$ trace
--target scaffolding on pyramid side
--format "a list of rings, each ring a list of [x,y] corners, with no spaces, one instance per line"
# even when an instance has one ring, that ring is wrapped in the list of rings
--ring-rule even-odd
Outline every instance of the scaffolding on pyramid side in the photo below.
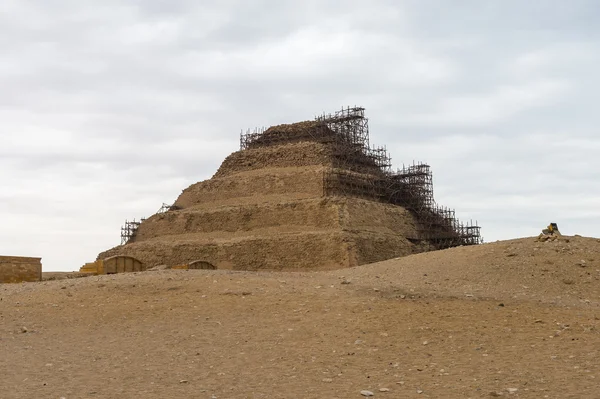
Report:
[[[356,106],[343,108],[333,113],[325,113],[315,117],[314,121],[309,121],[286,125],[280,125],[267,128],[258,128],[240,135],[240,149],[244,150],[305,141],[324,143],[331,147],[332,167],[323,173],[323,195],[355,197],[389,203],[401,206],[415,214],[419,223],[418,231],[420,240],[427,241],[439,249],[462,245],[475,245],[483,242],[477,222],[465,224],[457,220],[454,210],[440,206],[434,201],[432,175],[429,165],[422,163],[413,163],[393,172],[391,159],[385,147],[372,147],[370,143],[368,119],[365,115],[365,108]]]
[[[123,245],[134,241],[138,229],[142,222],[143,222],[147,219],[142,218],[138,221],[135,220],[131,221],[126,220],[124,225],[121,228],[121,245]]]

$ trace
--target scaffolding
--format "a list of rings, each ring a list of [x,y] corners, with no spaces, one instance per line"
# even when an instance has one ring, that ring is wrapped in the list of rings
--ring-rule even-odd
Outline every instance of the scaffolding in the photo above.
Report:
[[[175,205],[170,205],[166,203],[163,203],[160,208],[156,213],[156,214],[160,214],[176,210],[181,209],[179,206]]]
[[[447,248],[462,245],[475,245],[483,242],[480,233],[481,227],[471,221],[465,225],[456,218],[455,210],[436,204],[433,194],[433,184],[432,173],[429,165],[422,163],[413,163],[389,175],[390,181],[387,187],[388,202],[404,207],[415,214],[419,222],[418,231],[419,240],[427,241],[439,249]]]
[[[331,153],[331,166],[323,174],[323,195],[355,197],[384,202],[404,207],[415,215],[418,225],[418,240],[427,242],[439,249],[462,245],[473,245],[482,243],[481,229],[476,222],[462,223],[456,217],[454,210],[437,205],[433,196],[432,174],[429,165],[422,163],[407,164],[393,173],[391,159],[385,147],[372,147],[369,142],[369,126],[364,107],[345,107],[337,112],[316,116],[314,120],[292,124],[252,129],[240,134],[240,149],[244,150],[304,141],[320,142],[329,146]]]
[[[433,183],[431,170],[429,165],[422,163],[414,163],[411,165],[405,166],[394,173],[389,174],[389,182],[388,186],[389,202],[405,207],[416,212],[422,212],[429,209],[433,209],[435,203],[433,196]]]
[[[159,209],[156,213],[156,214],[160,214],[165,213],[169,211],[171,207],[171,205],[164,203],[163,203]]]
[[[330,168],[325,170],[323,176],[323,193],[324,197],[337,196],[354,197],[385,202],[385,178],[353,172],[349,170],[343,169]]]
[[[323,185],[325,196],[345,196],[362,198],[390,203],[404,207],[415,215],[418,222],[417,239],[428,242],[439,249],[462,245],[475,245],[483,242],[480,234],[481,228],[472,222],[465,224],[457,220],[454,210],[436,204],[433,194],[433,181],[430,166],[423,163],[415,163],[406,165],[394,172],[391,171],[391,160],[385,147],[372,148],[369,144],[368,124],[364,115],[364,108],[347,108],[333,115],[326,115],[316,119],[327,123],[327,127],[343,138],[335,143],[341,142],[347,145],[336,145],[333,152],[334,158],[334,169],[324,172]],[[356,149],[352,152],[348,147]]]
[[[315,117],[315,121],[326,126],[329,130],[333,132],[335,136],[338,140],[353,146],[361,148],[369,148],[369,139],[368,120],[365,116],[363,107],[355,107],[344,108],[332,114],[325,114]]]
[[[124,225],[121,228],[121,246],[126,244],[134,241],[138,229],[142,222],[143,222],[147,219],[142,218],[138,221],[135,220],[131,221],[126,220]]]
[[[131,221],[126,220],[123,226],[121,226],[121,246],[135,241],[136,236],[140,225],[148,219],[143,217],[139,220],[135,220],[135,218]],[[181,207],[173,204],[162,203],[161,207],[158,210],[155,214],[162,214],[167,212],[181,209]]]

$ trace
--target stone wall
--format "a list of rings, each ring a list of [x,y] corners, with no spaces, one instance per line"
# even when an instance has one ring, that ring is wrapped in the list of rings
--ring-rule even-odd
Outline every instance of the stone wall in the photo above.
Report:
[[[41,281],[42,276],[42,271],[41,258],[6,256],[0,256],[0,283],[13,283]]]

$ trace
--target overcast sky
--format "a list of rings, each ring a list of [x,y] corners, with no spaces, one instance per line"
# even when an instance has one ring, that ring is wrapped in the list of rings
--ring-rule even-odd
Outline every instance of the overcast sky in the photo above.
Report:
[[[596,236],[600,218],[600,118],[598,110],[600,87],[600,2],[593,0],[437,0],[305,1],[114,0],[2,0],[0,20],[0,255],[41,256],[45,271],[75,269],[120,242],[120,227],[127,218],[153,215],[164,202],[171,203],[189,184],[211,177],[225,156],[238,149],[240,129],[304,120],[345,105],[363,105],[370,119],[371,144],[388,146],[395,167],[416,160],[432,165],[436,202],[454,208],[461,219],[478,219],[486,241],[535,235],[552,220],[566,233]]]

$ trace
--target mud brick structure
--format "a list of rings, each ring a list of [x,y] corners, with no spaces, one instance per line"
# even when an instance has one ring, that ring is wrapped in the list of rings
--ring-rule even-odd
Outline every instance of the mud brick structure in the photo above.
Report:
[[[0,256],[0,283],[11,283],[30,282],[41,281],[42,277],[42,269],[41,258],[31,257],[5,256]]]
[[[386,147],[372,147],[369,142],[368,122],[363,108],[355,107],[319,116],[314,120],[249,131],[240,135],[240,150],[228,156],[211,179],[196,183],[185,189],[172,205],[163,205],[155,215],[125,224],[121,231],[122,245],[100,254],[98,260],[117,255],[133,256],[149,267],[157,265],[178,266],[199,261],[218,269],[259,270],[296,270],[329,269],[349,267],[425,251],[481,243],[480,228],[475,224],[463,224],[456,219],[453,210],[437,205],[433,199],[432,174],[428,165],[419,163],[394,171]]]

